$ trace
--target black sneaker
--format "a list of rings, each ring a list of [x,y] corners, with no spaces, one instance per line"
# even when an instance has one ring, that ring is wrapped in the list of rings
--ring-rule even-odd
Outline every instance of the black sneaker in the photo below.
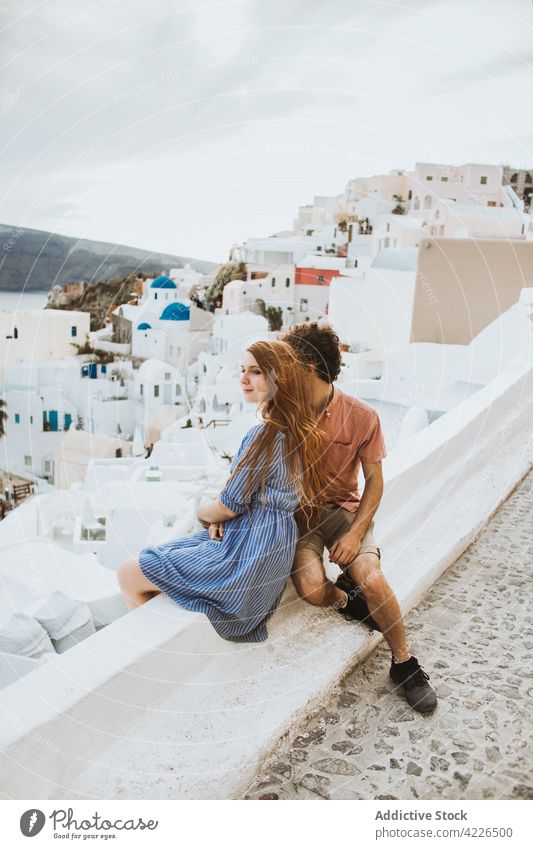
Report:
[[[347,593],[348,597],[347,605],[343,608],[340,607],[336,608],[344,616],[347,621],[361,621],[373,630],[380,631],[381,629],[371,615],[368,608],[367,603],[361,590],[347,575],[341,574],[337,580],[335,586]]]
[[[428,683],[429,677],[425,671],[421,668],[416,658],[412,655],[407,661],[400,663],[391,662],[390,677],[394,683],[398,685],[402,688],[407,701],[414,709],[422,713],[433,711],[437,704],[437,697],[435,692]]]

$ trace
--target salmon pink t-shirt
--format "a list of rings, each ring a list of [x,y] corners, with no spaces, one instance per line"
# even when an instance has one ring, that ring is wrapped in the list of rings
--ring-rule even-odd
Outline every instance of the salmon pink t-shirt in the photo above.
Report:
[[[326,433],[326,446],[325,463],[326,471],[336,482],[340,489],[344,500],[340,501],[338,497],[334,501],[351,512],[355,512],[361,500],[358,489],[358,478],[361,460],[368,463],[381,462],[386,456],[386,450],[378,412],[368,404],[335,388],[332,399],[318,419],[319,426]]]

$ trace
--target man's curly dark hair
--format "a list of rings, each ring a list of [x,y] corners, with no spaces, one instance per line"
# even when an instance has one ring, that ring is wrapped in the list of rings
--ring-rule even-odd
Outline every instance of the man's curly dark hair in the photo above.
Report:
[[[315,367],[317,376],[327,383],[334,383],[340,372],[341,364],[340,340],[331,326],[314,323],[306,323],[292,326],[281,338],[291,346],[300,360],[305,365],[311,365]]]

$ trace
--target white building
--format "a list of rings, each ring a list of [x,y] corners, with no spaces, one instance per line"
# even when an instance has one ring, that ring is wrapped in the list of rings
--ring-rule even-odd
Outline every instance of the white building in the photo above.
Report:
[[[189,411],[189,405],[186,393],[186,378],[177,368],[162,360],[151,358],[144,361],[135,373],[135,379],[134,398],[136,402],[136,421],[146,445],[151,445],[158,440],[163,429],[184,415]]]
[[[489,207],[480,205],[473,200],[469,202],[461,203],[451,200],[438,200],[426,216],[424,228],[426,235],[432,237],[490,239],[500,238],[511,239],[525,239],[528,216],[520,210],[514,207],[506,206]]]
[[[229,352],[238,357],[245,343],[252,338],[263,339],[273,338],[273,334],[268,329],[268,320],[262,316],[246,311],[236,314],[227,313],[222,309],[215,313],[213,328],[213,353],[218,354]]]
[[[0,380],[3,380],[5,366],[12,362],[30,360],[43,360],[51,358],[60,358],[77,354],[75,343],[83,345],[89,335],[90,325],[90,317],[88,313],[64,310],[44,309],[39,310],[8,312],[0,311]]]
[[[474,205],[492,210],[504,208],[514,210],[514,215],[521,220],[523,204],[511,187],[503,184],[503,167],[485,164],[467,164],[460,166],[423,162],[417,162],[414,171],[394,170],[387,175],[377,175],[366,178],[357,178],[348,182],[346,189],[347,200],[361,200],[375,197],[392,204],[399,204],[411,215],[426,220],[428,213],[441,201],[452,201],[456,203]]]
[[[284,324],[287,320],[287,311],[293,311],[296,303],[295,278],[295,269],[293,264],[282,264],[272,268],[270,272],[263,277],[244,281],[238,280],[231,281],[224,287],[222,309],[234,314],[246,311],[256,312],[260,315],[263,308],[272,307],[279,307],[283,310]]]
[[[478,334],[468,345],[424,343],[408,343],[395,348],[361,353],[343,352],[343,368],[338,382],[342,389],[371,403],[380,413],[389,449],[428,426],[450,410],[459,411],[468,398],[509,370],[520,367],[520,363],[533,362],[533,339],[531,328],[533,289],[524,288],[518,301]]]
[[[249,279],[254,279],[255,275],[259,275],[270,272],[273,268],[282,265],[294,265],[307,254],[323,247],[324,243],[319,235],[313,234],[312,236],[294,235],[286,237],[254,238],[248,238],[242,249],[243,259],[247,266]]]
[[[60,489],[69,490],[74,484],[78,484],[84,481],[90,463],[95,459],[127,457],[132,454],[132,443],[117,436],[98,435],[80,430],[71,429],[66,433],[60,434],[60,438],[57,442],[54,459],[54,483]]]
[[[3,443],[5,456],[2,461],[14,470],[18,468],[51,481],[55,480],[55,453],[65,431],[78,428],[96,435],[132,439],[135,422],[135,407],[129,399],[129,390],[132,384],[131,363],[100,364],[83,361],[75,356],[56,360],[37,360],[10,363],[5,372],[5,394],[7,418]]]
[[[195,527],[195,506],[200,496],[219,489],[227,474],[227,464],[218,464],[210,449],[203,431],[195,428],[169,428],[173,439],[156,442],[149,458],[137,459],[131,458],[94,460],[88,467],[84,486],[85,500],[83,508],[78,512],[73,535],[73,547],[78,553],[91,552],[97,555],[100,563],[116,570],[121,563],[147,545],[183,536]]]
[[[55,452],[64,432],[76,423],[79,410],[77,402],[78,385],[80,380],[80,363],[74,358],[57,361],[52,360],[17,362],[8,364],[5,371],[5,397],[7,418],[5,424],[5,435],[2,441],[2,465],[12,471],[23,469],[37,476],[54,482],[55,462]]]
[[[373,231],[373,253],[376,254],[380,251],[387,248],[406,248],[419,247],[420,240],[425,234],[421,220],[405,215],[393,214],[380,216],[377,221]]]
[[[79,411],[79,426],[89,433],[109,437],[118,436],[128,440],[132,440],[136,421],[135,408],[131,398],[133,387],[133,368],[130,361],[119,361],[109,364],[100,364],[91,362],[80,365],[81,380],[78,386],[77,400]]]
[[[151,308],[143,309],[142,320],[132,325],[132,356],[144,359],[152,357],[163,360],[184,372],[197,357],[199,352],[208,346],[213,319],[212,313],[201,309],[189,301],[172,300],[159,312],[153,312]],[[136,321],[135,314],[131,318]]]
[[[174,268],[170,269],[169,278],[174,281],[177,287],[179,297],[187,299],[200,287],[203,287],[208,279],[208,276],[192,268],[189,263],[182,268],[178,269]]]
[[[122,330],[131,340],[131,351],[133,356],[141,359],[154,358],[164,361],[183,371],[195,360],[199,352],[208,345],[213,318],[210,312],[200,309],[188,299],[184,298],[174,280],[164,274],[155,279],[143,281],[143,291],[138,304],[122,304],[114,310],[115,319],[122,324],[126,323],[127,331]],[[183,269],[182,283],[187,286],[197,280],[197,273],[192,270]]]
[[[418,248],[387,248],[378,253],[369,265],[360,264],[350,277],[342,275],[331,280],[328,318],[334,326],[343,342],[349,344],[354,352],[369,350],[380,351],[408,344],[411,336],[412,315],[416,286],[417,258]]]

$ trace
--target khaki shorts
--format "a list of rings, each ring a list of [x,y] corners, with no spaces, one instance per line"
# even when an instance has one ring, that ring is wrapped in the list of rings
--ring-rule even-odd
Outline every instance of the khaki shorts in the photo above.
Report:
[[[322,558],[325,546],[329,550],[338,539],[350,529],[357,515],[337,505],[324,507],[322,515],[315,529],[310,531],[306,531],[305,519],[302,525],[302,519],[297,516],[297,522],[302,534],[297,544],[297,550],[312,549]],[[381,550],[376,544],[373,533],[374,524],[372,520],[362,540],[359,554],[372,553],[381,558]]]

